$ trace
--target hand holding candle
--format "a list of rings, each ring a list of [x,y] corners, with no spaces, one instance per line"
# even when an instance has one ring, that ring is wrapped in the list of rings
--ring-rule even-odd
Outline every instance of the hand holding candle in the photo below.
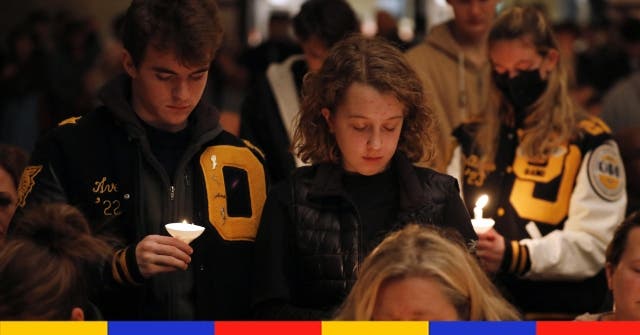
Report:
[[[481,234],[486,232],[494,226],[495,222],[493,219],[487,218],[488,219],[483,218],[483,209],[487,204],[490,198],[486,194],[481,196],[480,196],[476,202],[474,209],[473,208],[474,217],[471,221],[474,229],[477,234]]]

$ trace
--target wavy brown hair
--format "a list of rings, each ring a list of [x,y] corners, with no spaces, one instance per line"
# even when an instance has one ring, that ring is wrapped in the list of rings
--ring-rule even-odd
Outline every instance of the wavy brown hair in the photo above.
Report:
[[[366,321],[371,320],[380,288],[385,284],[394,280],[413,277],[429,277],[438,283],[443,293],[455,308],[460,320],[519,320],[521,315],[503,298],[474,258],[467,250],[462,242],[454,239],[435,227],[410,224],[386,237],[367,257],[360,268],[359,277],[338,315],[337,319]]]
[[[328,126],[321,113],[322,108],[327,108],[333,113],[342,102],[347,89],[354,83],[361,83],[372,87],[381,93],[394,95],[404,106],[404,119],[399,141],[398,147],[413,163],[424,157],[430,160],[433,148],[430,131],[433,121],[431,108],[425,104],[421,82],[400,51],[381,38],[370,38],[359,35],[352,35],[336,44],[331,50],[321,69],[316,73],[310,73],[304,78],[303,97],[292,144],[292,148],[304,162],[318,163],[328,161],[336,163],[340,162],[340,153],[334,135],[330,133]]]
[[[107,242],[92,236],[86,218],[75,208],[65,204],[48,204],[32,208],[13,223],[16,227],[4,245],[0,245],[0,320],[69,320],[74,307],[85,308],[88,303],[89,278],[88,267],[98,267],[109,255],[111,248]]]
[[[223,30],[218,7],[215,0],[133,0],[124,17],[121,35],[124,48],[129,52],[135,65],[139,66],[144,57],[149,45],[162,51],[172,50],[183,65],[196,66],[210,63],[213,59],[222,42]]]
[[[541,96],[529,109],[523,125],[523,134],[520,145],[523,155],[536,159],[545,160],[555,149],[577,135],[577,125],[585,116],[574,103],[569,93],[568,76],[563,62],[559,60],[548,78],[547,88]],[[533,7],[512,7],[502,13],[495,22],[489,34],[489,48],[497,41],[521,40],[530,45],[543,57],[551,50],[559,50],[558,45],[552,31],[552,27],[542,12]],[[495,159],[500,124],[514,125],[515,116],[513,108],[494,83],[490,95],[487,107],[479,116],[478,120],[482,125],[476,134],[475,143],[480,147],[480,151],[485,162],[490,163]]]

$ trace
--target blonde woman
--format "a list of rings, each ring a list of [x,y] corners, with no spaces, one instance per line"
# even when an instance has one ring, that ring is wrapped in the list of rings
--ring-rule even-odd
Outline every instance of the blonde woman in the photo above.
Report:
[[[503,299],[475,260],[467,251],[462,243],[458,243],[440,233],[436,228],[412,224],[388,236],[365,260],[361,268],[359,277],[337,318],[344,320],[518,320],[519,316],[515,309]]]
[[[506,11],[498,18],[489,34],[489,53],[493,74],[493,88],[490,105],[476,122],[461,126],[454,133],[460,144],[448,172],[460,178],[466,205],[471,209],[481,194],[489,194],[490,200],[484,214],[497,220],[494,229],[479,235],[478,254],[486,270],[498,273],[499,286],[504,286],[513,303],[532,318],[571,317],[575,314],[598,310],[602,304],[606,289],[604,272],[605,248],[617,224],[622,221],[626,205],[625,174],[617,145],[612,139],[609,129],[600,119],[587,116],[577,109],[568,94],[567,77],[551,27],[542,14],[534,8],[516,7]]]

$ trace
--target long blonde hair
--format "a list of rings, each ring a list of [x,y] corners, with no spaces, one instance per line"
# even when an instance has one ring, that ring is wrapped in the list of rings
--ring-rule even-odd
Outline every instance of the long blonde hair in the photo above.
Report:
[[[400,51],[381,38],[369,38],[356,33],[334,45],[318,73],[309,73],[304,79],[303,98],[292,143],[293,149],[304,162],[316,163],[329,161],[336,163],[340,161],[340,153],[334,135],[330,133],[328,126],[321,113],[322,108],[327,108],[333,113],[342,102],[348,88],[354,83],[360,83],[373,87],[379,92],[393,94],[405,107],[403,124],[397,149],[404,152],[411,162],[416,162],[422,158],[430,159],[432,151],[431,127],[433,122],[432,111],[425,103],[421,82]]]
[[[424,276],[433,279],[439,283],[444,294],[456,309],[460,320],[518,320],[519,316],[515,309],[505,301],[472,256],[461,242],[455,242],[433,227],[410,224],[399,231],[392,233],[381,242],[363,262],[358,279],[344,304],[337,318],[341,320],[371,320],[379,291],[382,285],[389,281],[402,278]]]
[[[568,76],[563,62],[559,61],[549,75],[547,87],[541,96],[529,109],[523,125],[523,134],[519,147],[524,155],[539,160],[545,160],[559,146],[563,145],[577,134],[577,124],[584,116],[575,104],[569,94]],[[495,22],[489,34],[489,49],[496,41],[513,40],[519,39],[531,44],[543,58],[551,50],[559,50],[557,42],[552,32],[552,27],[540,11],[532,7],[513,7],[502,13]],[[501,124],[513,126],[515,118],[513,107],[493,83],[487,106],[479,116],[477,121],[482,124],[475,136],[475,142],[479,147],[484,162],[493,163],[497,149],[498,136]]]

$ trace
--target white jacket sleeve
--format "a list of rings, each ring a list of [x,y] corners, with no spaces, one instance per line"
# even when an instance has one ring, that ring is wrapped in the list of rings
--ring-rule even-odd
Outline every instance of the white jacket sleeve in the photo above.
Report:
[[[626,180],[618,148],[614,141],[609,141],[586,154],[582,162],[570,200],[568,216],[563,229],[554,231],[543,237],[521,240],[520,244],[526,245],[529,249],[531,268],[523,277],[528,279],[547,280],[579,280],[593,276],[603,268],[605,261],[605,250],[612,237],[616,226],[623,220],[627,201],[626,188]],[[613,194],[603,194],[602,180],[595,173],[597,168],[602,168],[602,157],[614,162],[613,168],[618,167],[618,183]]]
[[[463,179],[462,172],[463,174],[462,165],[462,148],[458,145],[455,149],[452,157],[447,167],[446,172],[449,175],[453,177],[457,180],[461,190],[462,190],[462,177]]]

